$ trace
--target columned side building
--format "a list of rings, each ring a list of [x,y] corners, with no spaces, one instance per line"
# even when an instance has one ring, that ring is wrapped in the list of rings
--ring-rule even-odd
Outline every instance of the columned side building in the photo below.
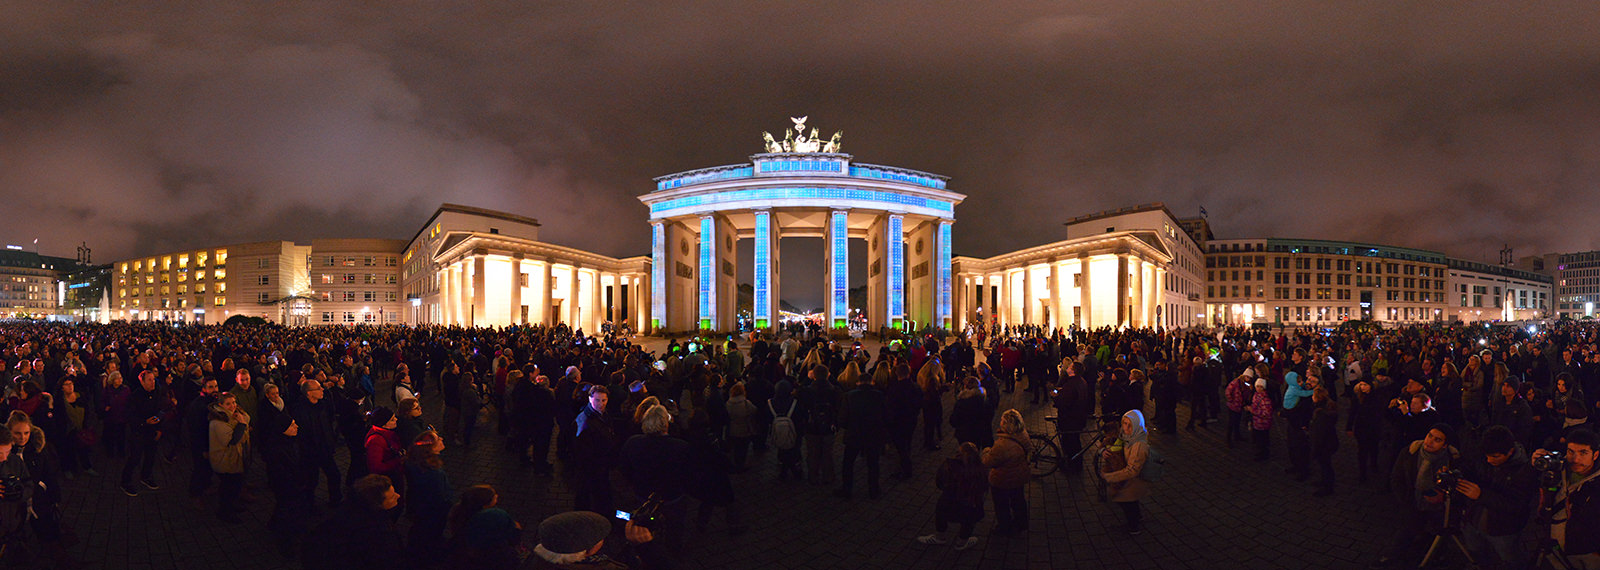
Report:
[[[972,323],[1043,326],[1047,328],[1154,327],[1185,327],[1195,323],[1199,314],[1199,248],[1196,240],[1163,204],[1154,203],[1080,216],[1069,221],[1066,240],[982,259],[958,256],[954,262],[957,285],[954,299],[955,327],[963,328]]]
[[[564,324],[590,332],[599,331],[603,322],[636,325],[647,320],[649,259],[641,257],[619,259],[538,241],[539,222],[532,218],[455,204],[443,204],[401,253],[400,279],[405,323],[471,326],[505,326],[519,324]]]

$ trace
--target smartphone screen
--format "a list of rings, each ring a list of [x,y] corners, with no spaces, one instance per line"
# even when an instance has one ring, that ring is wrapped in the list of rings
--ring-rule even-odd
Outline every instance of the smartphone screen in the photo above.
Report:
[[[620,520],[628,521],[631,520],[631,513],[620,510],[615,511],[615,517]]]

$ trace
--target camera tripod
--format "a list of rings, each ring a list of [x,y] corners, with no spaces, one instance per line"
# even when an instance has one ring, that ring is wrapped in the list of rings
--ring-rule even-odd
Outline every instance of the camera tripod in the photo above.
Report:
[[[1477,563],[1471,554],[1469,549],[1462,542],[1460,529],[1453,522],[1453,503],[1454,491],[1446,491],[1445,494],[1443,523],[1440,529],[1435,535],[1425,556],[1418,565],[1418,569],[1427,567],[1446,537],[1450,538],[1460,552],[1466,559],[1469,567],[1476,567]]]
[[[1535,560],[1535,568],[1550,568],[1554,570],[1574,570],[1573,566],[1562,551],[1559,543],[1552,538],[1547,537],[1539,541],[1539,547]],[[1535,521],[1541,525],[1552,525],[1555,521],[1556,510],[1555,499],[1556,489],[1547,486],[1541,486],[1539,494],[1539,508]]]

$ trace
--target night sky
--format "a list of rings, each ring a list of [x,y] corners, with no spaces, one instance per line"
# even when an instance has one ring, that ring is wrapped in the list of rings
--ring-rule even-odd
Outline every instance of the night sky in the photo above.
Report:
[[[637,200],[660,174],[740,162],[761,149],[761,131],[779,135],[795,115],[828,134],[844,130],[844,149],[858,160],[947,174],[969,200],[957,208],[955,254],[986,256],[1064,238],[1061,221],[1084,212],[1161,200],[1182,217],[1206,208],[1218,237],[1300,237],[1359,240],[1430,249],[1491,263],[1504,243],[1521,255],[1600,248],[1593,220],[1600,209],[1600,6],[1591,2],[1041,2],[811,2],[788,8],[748,2],[97,2],[0,0],[0,201],[8,212],[0,240],[67,257],[86,240],[98,261],[241,241],[327,237],[410,237],[442,201],[508,210],[541,220],[544,240],[619,256],[648,254],[647,210]]]

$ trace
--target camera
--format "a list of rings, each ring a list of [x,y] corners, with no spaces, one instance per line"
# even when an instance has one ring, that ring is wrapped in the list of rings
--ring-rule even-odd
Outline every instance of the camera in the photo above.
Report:
[[[1463,474],[1459,469],[1446,469],[1438,472],[1435,476],[1435,489],[1442,492],[1448,492],[1453,491]]]
[[[618,520],[630,521],[636,526],[642,527],[654,531],[659,529],[659,523],[663,520],[661,510],[662,502],[653,498],[647,500],[632,512],[617,510],[615,516]]]
[[[1549,451],[1531,459],[1530,464],[1540,475],[1540,486],[1546,490],[1553,493],[1559,491],[1561,483],[1566,467],[1563,455],[1560,451]]]
[[[8,503],[21,502],[26,499],[26,482],[19,476],[12,475],[8,476],[0,477],[0,503]]]

